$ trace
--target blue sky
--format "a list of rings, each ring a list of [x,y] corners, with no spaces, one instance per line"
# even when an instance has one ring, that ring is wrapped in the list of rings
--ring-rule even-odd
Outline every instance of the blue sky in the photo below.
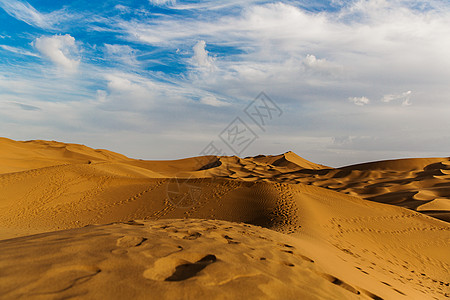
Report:
[[[151,159],[171,159],[197,155],[213,140],[228,155],[234,154],[218,136],[237,116],[259,136],[241,155],[276,154],[291,150],[312,161],[335,166],[371,160],[405,157],[450,156],[450,5],[448,1],[385,0],[327,1],[176,1],[152,0],[130,1],[34,1],[0,0],[0,136],[21,140],[41,139],[80,143],[97,148],[105,148],[138,158]],[[263,128],[258,127],[243,111],[262,90],[284,111]]]

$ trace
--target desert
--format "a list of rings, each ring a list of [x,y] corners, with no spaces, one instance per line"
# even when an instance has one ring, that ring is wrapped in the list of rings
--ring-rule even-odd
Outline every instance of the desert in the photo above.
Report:
[[[97,150],[81,145],[39,140],[23,142],[2,138],[0,142],[1,171],[0,264],[1,276],[0,293],[4,299],[127,298],[206,299],[443,299],[449,296],[449,230],[450,158],[411,159],[375,162],[344,167],[336,169],[307,161],[292,152],[270,156],[261,155],[248,158],[208,156],[169,161],[149,161],[132,159],[106,150]]]
[[[0,0],[0,300],[167,300],[441,300],[450,298],[450,0],[138,0],[100,1]]]

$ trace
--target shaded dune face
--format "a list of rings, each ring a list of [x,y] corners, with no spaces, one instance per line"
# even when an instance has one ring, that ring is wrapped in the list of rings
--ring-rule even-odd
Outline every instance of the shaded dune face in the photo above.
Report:
[[[292,158],[292,154],[279,155],[276,159],[269,157],[261,157],[242,159],[238,161],[230,161],[226,159],[221,159],[222,165],[210,170],[210,174],[217,176],[255,182],[261,181],[294,184],[300,183],[317,186],[360,197],[368,200],[395,205],[418,211],[445,221],[450,221],[450,158],[444,158],[404,159],[363,164],[335,169],[319,165],[308,164],[303,162],[299,165],[294,164],[288,160],[297,161]]]
[[[450,259],[447,246],[450,239],[448,220],[450,192],[450,158],[412,159],[376,162],[334,169],[310,162],[290,152],[279,155],[241,158],[208,156],[169,161],[146,161],[133,159],[105,150],[96,150],[80,145],[41,141],[19,142],[0,138],[0,239],[15,238],[0,241],[0,294],[9,298],[65,298],[76,297],[122,299],[135,296],[142,299],[150,290],[154,298],[194,298],[239,299],[251,296],[270,299],[439,299],[449,296],[449,279]],[[24,237],[31,234],[61,230],[67,230]],[[110,282],[121,282],[112,288]]]
[[[346,167],[329,171],[325,173],[313,175],[314,178],[303,177],[300,182],[330,189],[351,195],[356,195],[368,200],[400,206],[426,214],[445,221],[450,221],[450,158],[425,158],[423,159],[406,159],[390,161],[385,161]]]

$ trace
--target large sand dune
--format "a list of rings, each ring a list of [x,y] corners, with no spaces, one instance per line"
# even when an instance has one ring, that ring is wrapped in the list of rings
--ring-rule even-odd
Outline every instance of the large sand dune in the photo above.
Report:
[[[132,298],[245,299],[251,297],[277,299],[442,299],[449,296],[450,266],[449,244],[450,238],[448,219],[450,208],[450,158],[409,159],[369,163],[335,169],[310,162],[291,152],[279,155],[242,158],[209,156],[170,161],[150,161],[136,160],[105,150],[96,150],[80,145],[41,141],[18,142],[1,138],[0,146],[0,239],[0,277],[0,294],[5,298],[27,298],[57,299],[75,297],[114,299]]]

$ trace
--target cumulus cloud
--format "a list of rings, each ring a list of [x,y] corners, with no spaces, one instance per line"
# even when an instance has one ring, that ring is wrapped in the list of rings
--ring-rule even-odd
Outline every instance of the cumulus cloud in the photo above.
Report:
[[[317,59],[314,55],[308,54],[303,61],[303,63],[306,67],[311,68],[323,68],[327,63],[325,59]]]
[[[200,69],[212,71],[216,69],[215,62],[215,58],[210,56],[208,51],[206,49],[206,42],[202,40],[197,42],[193,48],[194,54],[192,58],[192,60],[193,64],[200,68]]]
[[[364,97],[349,97],[348,100],[356,105],[361,106],[363,106],[369,104],[370,100],[366,97],[362,96]]]
[[[302,64],[307,72],[310,72],[319,73],[323,75],[338,75],[342,71],[342,67],[337,64],[331,62],[326,59],[318,59],[315,55],[309,54],[307,54],[305,58],[302,60]]]
[[[392,94],[384,95],[381,100],[383,102],[388,103],[394,101],[400,101],[403,106],[406,106],[411,105],[410,99],[412,94],[412,91],[408,91],[398,94]]]
[[[68,34],[65,35],[44,36],[35,39],[34,43],[33,43],[37,50],[41,52],[45,56],[58,66],[68,73],[76,73],[80,60],[75,57],[78,53],[78,49],[75,42],[75,38]]]

